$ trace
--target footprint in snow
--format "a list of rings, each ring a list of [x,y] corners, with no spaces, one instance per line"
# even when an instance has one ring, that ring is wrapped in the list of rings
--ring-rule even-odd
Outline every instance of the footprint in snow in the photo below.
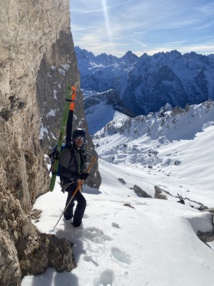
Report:
[[[84,237],[91,240],[92,241],[93,241],[97,243],[102,243],[104,241],[111,241],[112,239],[112,238],[106,235],[105,235],[103,231],[97,228],[93,227],[88,227],[88,228],[84,230]]]
[[[118,248],[116,247],[112,247],[111,252],[112,256],[119,261],[126,264],[130,265],[131,263],[131,257],[127,254]]]
[[[95,281],[94,286],[111,286],[113,282],[113,271],[111,270],[107,270],[105,271],[101,274],[99,279],[95,279],[97,280]]]

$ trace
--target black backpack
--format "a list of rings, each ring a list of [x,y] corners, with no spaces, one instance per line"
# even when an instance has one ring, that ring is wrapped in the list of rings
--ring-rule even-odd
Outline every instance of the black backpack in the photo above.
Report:
[[[54,163],[56,159],[59,159],[60,155],[61,152],[67,147],[65,143],[63,143],[61,147],[60,152],[57,151],[57,144],[49,155],[49,157],[51,160],[51,167],[50,165],[49,173],[51,172],[53,173],[54,168],[53,170]],[[83,146],[82,148],[82,153],[84,160],[85,161],[86,161],[87,155],[85,150]],[[58,168],[56,174],[56,176],[60,176],[60,164],[58,164]],[[73,146],[72,145],[68,147],[70,148],[68,149],[73,150]]]
[[[60,154],[62,151],[62,150],[67,146],[63,143],[61,147],[60,152],[57,151],[57,144],[49,155],[49,157],[51,161],[51,165],[49,170],[49,174],[51,171],[53,174],[54,168],[54,163],[56,159],[59,159]],[[56,176],[60,176],[60,165],[58,165],[58,170],[57,168]]]

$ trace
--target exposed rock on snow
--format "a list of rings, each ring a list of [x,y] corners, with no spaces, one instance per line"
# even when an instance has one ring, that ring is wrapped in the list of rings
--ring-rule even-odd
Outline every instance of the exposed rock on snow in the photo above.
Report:
[[[160,199],[162,199],[167,200],[167,196],[164,194],[164,190],[157,186],[153,187],[155,188],[155,198]]]
[[[124,179],[120,178],[118,178],[118,180],[121,184],[125,185],[126,183]]]
[[[134,192],[138,195],[137,196],[141,197],[149,198],[153,197],[149,195],[139,187],[136,185],[135,184],[133,188]]]

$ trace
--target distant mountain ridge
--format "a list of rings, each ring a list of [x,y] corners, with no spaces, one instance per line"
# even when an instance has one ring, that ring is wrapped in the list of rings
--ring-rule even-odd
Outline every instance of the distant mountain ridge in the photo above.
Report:
[[[173,51],[165,53],[158,53],[151,56],[144,54],[138,57],[129,50],[121,59],[111,55],[103,54],[96,56],[92,53],[75,46],[75,50],[81,79],[81,88],[88,91],[103,92],[113,89],[120,98],[124,106],[134,115],[148,114],[150,112],[155,112],[168,103],[173,107],[178,106],[184,108],[186,104],[198,104],[208,100],[214,100],[214,55],[201,55],[193,52],[182,55],[179,51]]]

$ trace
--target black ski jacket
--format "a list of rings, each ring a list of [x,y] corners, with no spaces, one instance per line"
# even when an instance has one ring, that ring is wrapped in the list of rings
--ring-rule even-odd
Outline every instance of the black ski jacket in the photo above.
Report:
[[[60,167],[60,178],[63,180],[67,180],[78,179],[80,174],[84,172],[86,161],[86,157],[85,153],[83,149],[77,150],[75,146],[71,147],[73,148],[67,148],[69,147],[64,148],[62,152],[60,154],[60,159],[59,163]]]

